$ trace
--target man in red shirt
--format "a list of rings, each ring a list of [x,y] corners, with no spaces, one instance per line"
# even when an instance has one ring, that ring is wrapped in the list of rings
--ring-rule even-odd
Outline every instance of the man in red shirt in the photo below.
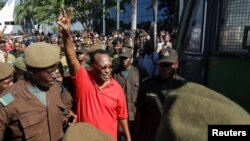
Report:
[[[77,59],[72,40],[70,32],[71,15],[72,11],[67,15],[65,11],[62,6],[62,16],[59,17],[58,22],[61,32],[63,36],[63,40],[65,48],[67,61],[69,66],[69,70],[72,77],[76,92],[76,112],[78,116],[78,121],[91,123],[96,127],[105,132],[109,134],[117,141],[117,128],[118,122],[122,127],[127,141],[131,141],[130,136],[127,119],[128,117],[127,109],[124,92],[120,85],[111,77],[112,65],[111,60],[109,56],[105,51],[101,50],[97,50],[92,53],[90,57],[91,59],[91,70],[87,70],[83,67],[81,65]]]

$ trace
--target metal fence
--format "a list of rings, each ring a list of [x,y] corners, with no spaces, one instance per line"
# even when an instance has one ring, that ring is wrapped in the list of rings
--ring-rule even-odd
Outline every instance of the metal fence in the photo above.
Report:
[[[222,0],[221,2],[219,21],[219,25],[218,25],[220,30],[218,51],[221,52],[231,53],[236,54],[248,54],[249,52],[250,38],[250,8],[250,0]]]

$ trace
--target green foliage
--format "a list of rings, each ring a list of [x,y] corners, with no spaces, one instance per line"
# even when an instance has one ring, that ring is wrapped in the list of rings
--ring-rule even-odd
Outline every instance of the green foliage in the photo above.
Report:
[[[0,2],[0,10],[4,7],[5,3],[6,2]]]
[[[100,23],[100,19],[101,19],[103,13],[103,9],[102,0],[77,0],[79,1],[74,1],[70,3],[71,7],[72,5],[74,9],[74,14],[73,21],[80,21],[83,25],[84,28],[89,31],[93,31],[95,30],[94,26],[95,27],[97,28],[98,23]],[[105,6],[105,8],[107,8],[114,5],[115,4],[111,1],[108,1],[106,0],[107,2]],[[107,9],[106,12],[105,14],[107,14]]]
[[[94,29],[100,21],[99,20],[101,19],[103,10],[102,0],[48,0],[25,0],[24,3],[19,4],[15,9],[15,17],[16,21],[14,21],[18,24],[23,24],[25,20],[25,22],[30,22],[47,23],[52,21],[56,21],[56,19],[60,13],[60,8],[61,4],[64,4],[66,8],[69,7],[73,7],[74,11],[72,22],[78,21],[82,23],[83,27],[87,30],[93,31]],[[105,8],[109,9],[108,8],[115,5],[115,1],[106,0]]]
[[[24,3],[20,3],[15,9],[15,19],[17,24],[22,24],[24,21],[29,22],[37,22],[41,23],[46,22],[53,20],[55,21],[60,12],[59,7],[60,9],[60,5],[64,3],[64,0],[25,0]]]
[[[177,26],[178,22],[178,13],[175,13],[179,11],[178,10],[176,6],[178,6],[178,1],[180,0],[158,0],[158,16],[160,13],[163,18],[164,16],[164,19],[160,20],[158,18],[157,26],[158,31],[165,30],[172,32],[171,31],[175,26]],[[143,22],[138,24],[138,27],[142,27],[143,29],[148,30],[148,27],[150,27],[150,22]],[[152,8],[152,4],[146,9],[148,10]],[[161,14],[160,12],[161,10]]]
[[[54,33],[58,32],[58,27],[57,26],[53,26],[52,29],[52,30]]]
[[[158,29],[161,30],[166,30],[171,31],[174,26],[176,26],[176,18],[178,23],[178,15],[179,14],[175,13],[177,9],[174,8],[176,8],[175,6],[179,3],[175,3],[179,0],[159,0],[159,2],[158,9],[163,11],[163,12],[162,16],[167,17],[163,20],[158,21]]]

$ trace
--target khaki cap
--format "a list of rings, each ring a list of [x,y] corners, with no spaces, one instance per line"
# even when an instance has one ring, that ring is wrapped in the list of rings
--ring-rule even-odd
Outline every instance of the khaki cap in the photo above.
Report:
[[[157,62],[158,64],[161,63],[178,63],[178,55],[176,51],[174,49],[170,48],[166,48],[162,49],[159,53],[159,61]]]
[[[125,41],[123,46],[125,47],[134,48],[134,43],[132,39],[129,39]]]
[[[102,45],[99,43],[95,43],[89,50],[88,52],[91,53],[97,50],[102,49]]]
[[[3,80],[7,78],[12,74],[13,74],[14,70],[14,68],[11,64],[7,63],[0,62],[0,69],[1,67],[0,72],[0,80]]]
[[[221,94],[203,86],[195,83],[189,82],[174,91],[170,92],[165,101],[164,110],[157,137],[157,141],[164,141],[168,140],[175,141],[208,141],[208,125],[238,125],[250,125],[250,117],[248,112],[240,106],[231,100]]]
[[[14,63],[14,66],[19,69],[24,71],[28,71],[26,69],[26,64],[25,66],[23,57],[20,57],[16,58],[16,59]]]
[[[82,40],[81,43],[82,46],[88,46],[92,45],[92,40],[88,38],[86,38]]]
[[[63,141],[115,141],[111,136],[104,132],[96,128],[92,125],[88,123],[77,123],[75,124],[70,126],[67,130],[63,139]]]
[[[60,61],[60,48],[55,46],[54,45],[43,42],[38,42],[33,44],[32,44],[27,47],[24,53],[25,55],[24,61],[27,66],[30,66],[36,68],[45,68],[53,65]]]
[[[84,47],[79,46],[79,48],[78,46],[75,50],[76,53],[87,53],[89,51]]]
[[[133,56],[132,49],[128,47],[123,47],[121,50],[121,54],[120,52],[119,57],[124,57],[131,58]]]
[[[14,64],[14,63],[16,60],[16,58],[13,54],[9,53],[8,54],[7,62],[13,64]]]

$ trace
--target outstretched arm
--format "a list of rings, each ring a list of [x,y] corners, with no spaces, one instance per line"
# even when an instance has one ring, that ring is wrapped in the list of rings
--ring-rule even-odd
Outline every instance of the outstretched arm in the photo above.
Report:
[[[7,27],[5,25],[2,31],[0,31],[0,39],[1,41],[4,34],[4,30],[5,31]]]
[[[81,66],[78,60],[77,59],[73,44],[73,40],[72,40],[70,32],[71,18],[73,11],[72,9],[67,13],[64,8],[64,6],[61,6],[61,16],[59,16],[57,24],[59,25],[59,28],[61,33],[63,37],[63,41],[65,49],[65,53],[67,61],[69,68],[70,74],[73,75],[77,73],[80,70]]]

